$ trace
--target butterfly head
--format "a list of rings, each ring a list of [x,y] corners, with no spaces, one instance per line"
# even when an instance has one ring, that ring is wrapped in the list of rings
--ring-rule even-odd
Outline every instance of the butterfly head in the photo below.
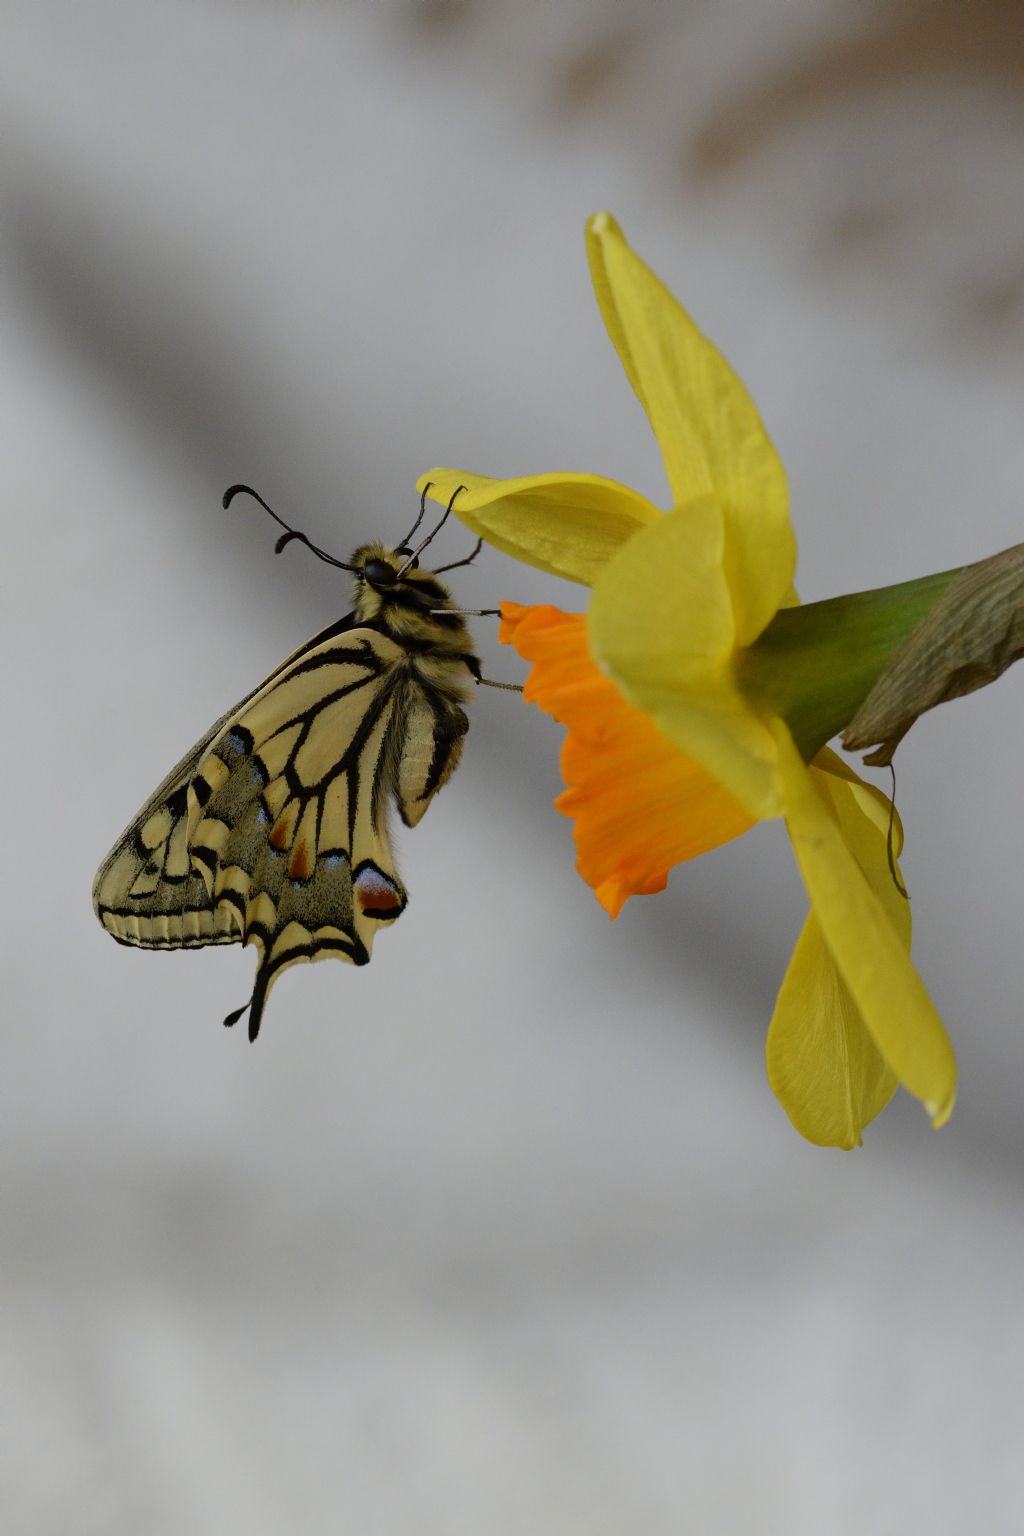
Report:
[[[451,605],[450,593],[431,572],[420,567],[407,548],[394,549],[381,543],[373,543],[361,547],[353,554],[351,563],[355,571],[354,595],[357,618],[362,622],[383,618],[392,627],[408,633],[411,621],[418,617],[426,621],[438,611]]]
[[[352,559],[357,575],[357,581],[379,592],[384,592],[394,587],[399,578],[399,574],[412,552],[406,549],[394,550],[382,544],[369,544],[357,550]],[[411,574],[417,568],[414,561],[405,574]]]

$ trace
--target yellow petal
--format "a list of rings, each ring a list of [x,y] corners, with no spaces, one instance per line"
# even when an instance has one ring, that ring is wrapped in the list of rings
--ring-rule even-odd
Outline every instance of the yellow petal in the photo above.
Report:
[[[860,1144],[862,1130],[887,1104],[899,1082],[875,1043],[823,937],[813,910],[808,916],[781,987],[765,1045],[769,1082],[797,1130],[813,1143],[850,1148]],[[872,785],[864,784],[843,761],[827,749],[816,758],[812,775],[833,809],[846,842],[908,951],[910,940],[910,908],[891,880],[886,849],[890,810],[890,800]],[[901,841],[894,825],[894,847],[897,852]]]
[[[659,279],[631,249],[612,216],[601,212],[587,222],[587,245],[593,283],[606,327],[658,440],[676,506],[713,494],[723,509],[726,531],[725,561],[736,613],[737,645],[750,645],[783,603],[791,586],[796,556],[784,470],[756,409],[740,380]]]
[[[766,1042],[766,1064],[770,1084],[796,1129],[813,1144],[850,1149],[860,1144],[862,1129],[886,1106],[898,1084],[866,1028],[849,991],[838,972],[815,915],[811,911],[799,937],[777,999]]]
[[[586,474],[549,474],[498,480],[460,470],[434,468],[416,482],[421,492],[429,483],[431,499],[445,506],[460,485],[466,487],[456,498],[452,511],[465,525],[491,545],[527,564],[585,585],[592,585],[603,567],[628,538],[663,514],[642,496],[617,482]]]
[[[734,625],[731,594],[722,565],[724,534],[722,511],[713,499],[707,498],[664,516],[630,540],[606,567],[595,587],[590,613],[591,646],[596,659],[633,703],[647,713],[680,750],[696,759],[755,820],[780,815],[783,808],[775,772],[776,750],[771,730],[747,705],[731,680]]]
[[[937,1127],[949,1117],[955,1097],[956,1069],[952,1048],[937,1012],[910,961],[898,920],[898,892],[889,897],[884,881],[873,875],[870,883],[859,860],[868,858],[867,816],[858,823],[834,792],[835,786],[815,779],[802,761],[785,724],[776,720],[772,726],[778,748],[778,767],[790,836],[821,932],[864,1023],[890,1067],[906,1088],[922,1100]]]

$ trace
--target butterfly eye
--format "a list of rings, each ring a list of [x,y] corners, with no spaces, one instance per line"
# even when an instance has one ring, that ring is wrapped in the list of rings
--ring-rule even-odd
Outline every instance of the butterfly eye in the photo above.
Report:
[[[392,567],[384,561],[377,559],[370,559],[363,568],[363,575],[365,580],[375,587],[385,587],[393,585],[396,579],[396,574]]]

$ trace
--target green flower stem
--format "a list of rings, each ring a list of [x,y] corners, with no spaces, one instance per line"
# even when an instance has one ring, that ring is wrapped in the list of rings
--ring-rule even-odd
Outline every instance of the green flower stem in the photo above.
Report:
[[[754,644],[734,657],[734,674],[739,689],[760,713],[783,717],[805,762],[810,762],[824,744],[841,731],[852,718],[896,650],[918,626],[960,570],[955,569],[900,584],[781,610]]]

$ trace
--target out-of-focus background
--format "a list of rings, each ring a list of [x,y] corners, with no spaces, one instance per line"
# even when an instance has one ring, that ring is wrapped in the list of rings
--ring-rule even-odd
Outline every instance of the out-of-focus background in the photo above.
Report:
[[[806,905],[781,827],[769,826],[674,876],[667,896],[634,902],[613,927],[573,873],[570,827],[552,810],[560,733],[509,695],[481,695],[460,774],[400,852],[412,904],[363,972],[328,964],[294,970],[277,986],[257,1048],[218,1021],[248,994],[253,956],[234,949],[170,957],[118,949],[97,928],[88,897],[94,868],[134,808],[210,721],[348,602],[333,573],[295,545],[275,559],[272,524],[244,501],[220,511],[223,487],[244,478],[328,549],[405,531],[420,471],[447,462],[497,474],[588,468],[665,499],[658,453],[602,330],[586,277],[582,222],[605,205],[743,374],[789,466],[805,598],[882,584],[973,560],[1020,540],[1024,457],[1024,21],[1015,0],[574,1],[388,0],[378,4],[6,0],[1,54],[4,840],[0,1527],[33,1536],[309,1532],[847,1536],[1021,1530],[1024,1348],[1024,1079],[1020,676],[923,719],[897,758],[919,966],[956,1039],[962,1099],[941,1135],[901,1096],[853,1155],[813,1150],[794,1133],[764,1083],[763,1032]],[[507,597],[580,606],[585,595],[487,553],[456,585],[472,607]],[[490,675],[522,675],[480,623]],[[442,546],[452,560],[469,544],[456,528]]]

